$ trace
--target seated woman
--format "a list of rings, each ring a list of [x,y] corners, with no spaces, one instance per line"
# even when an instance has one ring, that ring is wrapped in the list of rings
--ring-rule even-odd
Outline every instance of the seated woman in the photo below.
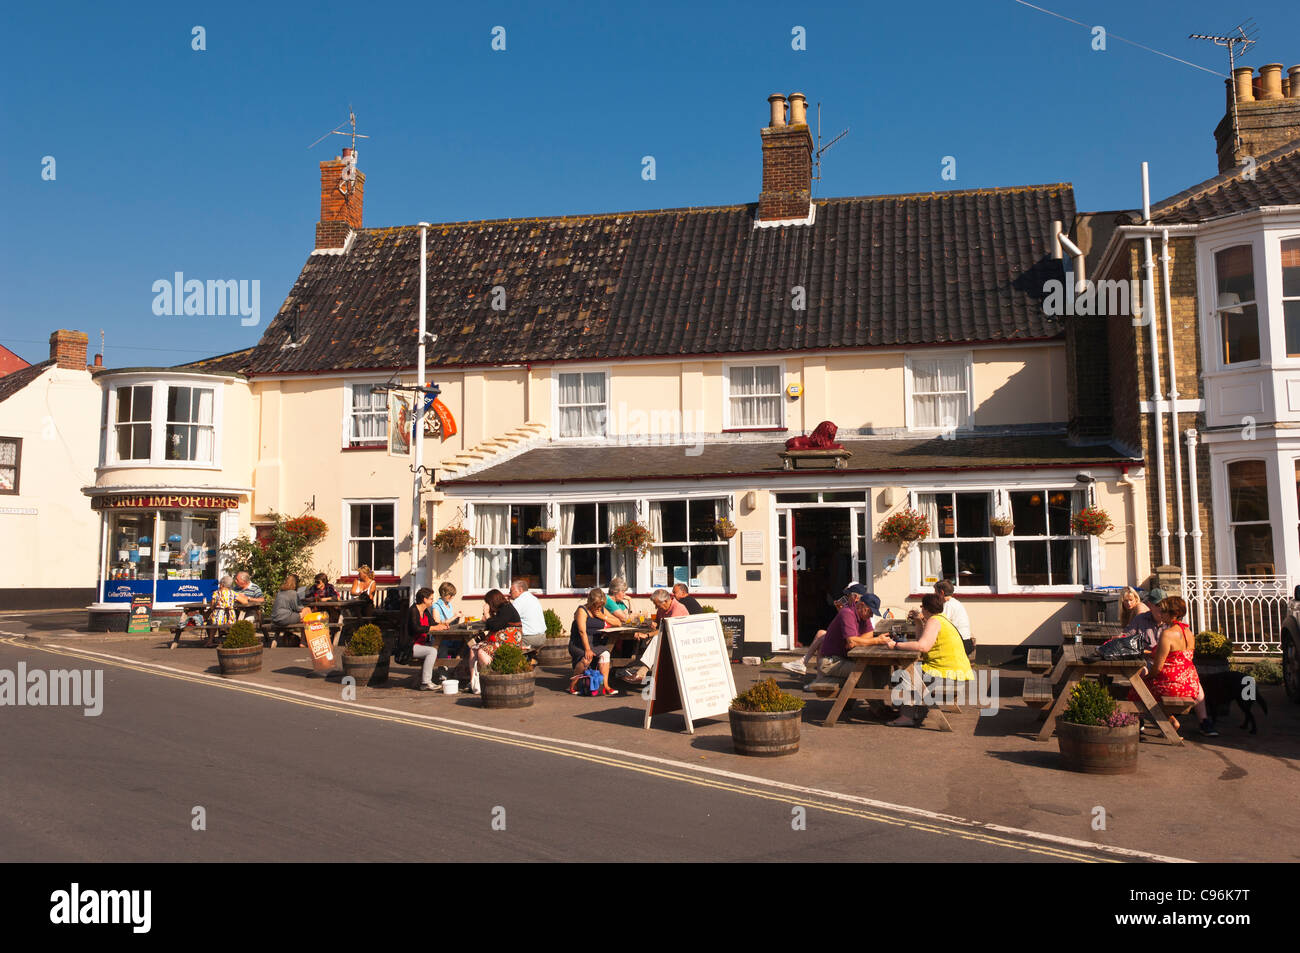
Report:
[[[417,590],[415,603],[409,608],[401,641],[404,646],[408,646],[412,657],[422,661],[421,679],[418,688],[425,691],[441,691],[441,678],[435,683],[433,675],[438,655],[437,640],[430,638],[429,632],[449,628],[447,623],[437,621],[433,613],[433,591],[425,586]]]
[[[315,575],[312,586],[307,593],[305,601],[320,600],[338,600],[338,594],[335,588],[330,584],[326,573],[322,572]]]
[[[601,695],[620,695],[621,693],[609,685],[610,655],[606,640],[600,631],[607,625],[618,625],[618,619],[606,609],[606,594],[599,588],[594,588],[589,591],[586,603],[576,610],[571,628],[569,651],[574,666],[568,690],[570,694],[577,694],[577,683],[587,669],[595,662],[604,679]]]
[[[352,582],[351,593],[353,600],[362,600],[362,606],[358,611],[360,615],[370,616],[374,614],[377,585],[373,572],[368,565],[362,565],[357,571],[357,578]]]
[[[934,677],[955,681],[970,681],[974,677],[968,656],[956,627],[943,615],[944,601],[940,594],[932,592],[923,597],[921,603],[921,630],[915,641],[899,642],[889,639],[885,642],[889,647],[918,652],[921,657],[921,671]],[[927,706],[914,704],[903,708],[901,716],[887,724],[897,727],[920,727],[927,713]],[[905,698],[910,697],[915,700],[924,687],[916,672],[916,666],[903,670],[900,686]]]
[[[489,613],[485,623],[485,635],[483,639],[471,640],[467,645],[470,670],[470,693],[476,693],[475,674],[489,665],[498,646],[507,642],[523,647],[522,623],[517,611],[506,594],[497,589],[492,589],[483,597]]]
[[[1187,604],[1182,598],[1171,595],[1152,608],[1162,626],[1155,648],[1150,651],[1151,658],[1147,669],[1140,676],[1157,700],[1164,696],[1190,699],[1195,702],[1194,711],[1199,723],[1201,733],[1208,736],[1218,736],[1209,716],[1204,693],[1193,661],[1194,639],[1187,624],[1182,621],[1187,612]],[[1138,700],[1136,692],[1131,688],[1127,696],[1130,703]],[[1171,715],[1170,720],[1176,730],[1179,726],[1179,721]]]
[[[210,624],[221,626],[230,626],[235,620],[235,601],[233,588],[233,576],[225,575],[220,578],[218,587],[214,592],[210,600],[211,610],[208,620]],[[204,645],[211,648],[215,643],[215,636],[210,631]]]
[[[618,624],[626,624],[634,618],[630,602],[627,597],[628,586],[626,581],[621,577],[614,577],[610,581],[605,604],[605,609],[618,620]]]
[[[295,574],[289,572],[275,597],[272,612],[272,622],[277,625],[288,626],[301,622],[302,607],[299,600],[299,577]]]
[[[457,594],[457,589],[455,585],[449,582],[442,582],[438,588],[438,599],[432,603],[432,617],[436,622],[450,626],[460,623],[460,615],[454,607],[451,601]],[[463,641],[458,640],[444,642],[444,654],[450,656],[458,656],[463,648]]]

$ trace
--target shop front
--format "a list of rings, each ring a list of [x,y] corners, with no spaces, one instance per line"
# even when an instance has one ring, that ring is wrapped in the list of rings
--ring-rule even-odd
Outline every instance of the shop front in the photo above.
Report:
[[[155,613],[175,612],[184,603],[208,600],[217,587],[221,565],[220,547],[238,534],[241,497],[239,493],[200,492],[153,493],[96,492],[90,503],[101,516],[99,571],[96,603],[90,607],[90,625],[93,630],[124,630],[132,601],[139,595],[150,596]]]

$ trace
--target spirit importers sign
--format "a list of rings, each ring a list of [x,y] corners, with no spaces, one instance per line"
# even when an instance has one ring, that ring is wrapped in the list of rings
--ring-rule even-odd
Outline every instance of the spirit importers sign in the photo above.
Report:
[[[182,494],[144,494],[142,495],[124,495],[100,496],[92,498],[92,509],[138,508],[145,509],[237,509],[239,505],[238,496]]]

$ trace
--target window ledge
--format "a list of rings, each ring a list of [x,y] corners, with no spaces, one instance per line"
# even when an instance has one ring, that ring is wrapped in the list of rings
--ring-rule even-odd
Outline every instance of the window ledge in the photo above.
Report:
[[[744,433],[748,432],[769,433],[783,433],[788,432],[789,428],[784,426],[776,426],[774,427],[732,427],[722,429],[721,433]]]
[[[222,466],[208,462],[201,463],[178,461],[167,461],[137,460],[139,461],[117,462],[96,467],[97,472],[121,469],[137,469],[200,470],[220,471]]]
[[[1085,586],[1067,589],[1054,588],[1037,591],[1018,590],[1013,592],[974,592],[958,590],[954,595],[963,602],[970,600],[1010,599],[1072,599],[1085,590]],[[929,594],[934,590],[923,590],[923,591],[909,593],[908,599],[919,599]]]
[[[347,446],[341,447],[341,452],[347,453],[348,452],[383,451],[387,450],[387,443],[379,443],[375,444],[367,444]]]

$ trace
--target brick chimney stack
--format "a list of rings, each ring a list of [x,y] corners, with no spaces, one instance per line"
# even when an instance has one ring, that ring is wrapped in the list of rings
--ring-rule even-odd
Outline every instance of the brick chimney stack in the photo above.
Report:
[[[57,330],[51,334],[49,341],[50,345],[50,359],[56,361],[58,367],[63,369],[86,370],[87,364],[88,335],[82,332],[67,330]]]
[[[362,230],[362,218],[365,175],[356,169],[356,153],[352,148],[343,148],[341,157],[320,162],[321,186],[321,205],[320,220],[316,227],[316,249],[340,249],[345,248],[350,232]]]
[[[806,97],[799,92],[789,96],[790,114],[788,123],[786,117],[786,96],[776,93],[768,98],[771,109],[770,124],[761,130],[763,167],[762,182],[757,219],[761,222],[808,219],[810,213],[813,140],[806,120]]]
[[[1300,138],[1300,65],[1290,67],[1284,78],[1282,63],[1262,66],[1257,77],[1251,67],[1237,67],[1231,80],[1226,81],[1228,100],[1226,113],[1214,131],[1219,173],[1240,168],[1241,159],[1248,156],[1257,158],[1289,142]],[[1237,122],[1241,143],[1237,146],[1233,132],[1234,98]]]

